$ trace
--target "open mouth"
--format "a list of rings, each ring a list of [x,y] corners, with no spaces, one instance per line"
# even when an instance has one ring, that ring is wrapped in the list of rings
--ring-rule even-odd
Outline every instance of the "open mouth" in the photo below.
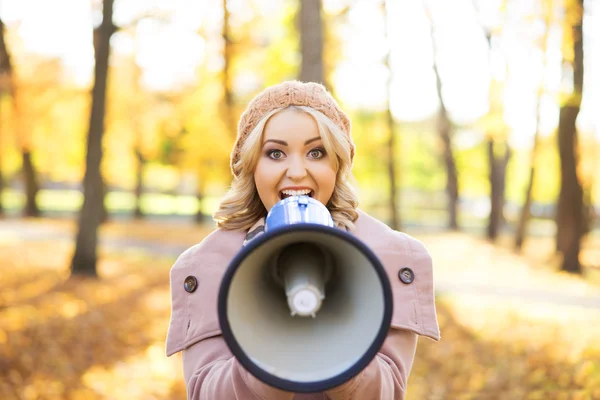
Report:
[[[289,197],[307,195],[305,196],[313,197],[314,192],[312,190],[308,189],[305,189],[301,190],[283,190],[279,192],[279,198],[282,200]]]

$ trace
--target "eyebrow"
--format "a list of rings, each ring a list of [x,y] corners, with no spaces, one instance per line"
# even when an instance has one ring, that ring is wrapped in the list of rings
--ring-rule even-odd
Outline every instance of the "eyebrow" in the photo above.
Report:
[[[267,139],[263,144],[263,145],[269,142],[273,142],[279,144],[283,146],[288,146],[288,143],[284,141],[276,139]],[[304,145],[307,145],[313,142],[321,139],[320,135],[319,137],[315,137],[304,142]]]

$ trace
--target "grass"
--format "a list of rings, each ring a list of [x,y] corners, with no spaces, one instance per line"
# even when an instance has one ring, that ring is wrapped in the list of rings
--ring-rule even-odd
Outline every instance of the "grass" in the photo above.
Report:
[[[196,197],[189,195],[171,195],[159,193],[149,193],[141,195],[141,208],[144,213],[156,215],[195,215],[200,207],[205,214],[209,215],[217,208],[219,199],[215,197],[206,197],[199,205]],[[76,212],[81,207],[83,200],[82,192],[75,190],[51,190],[41,189],[38,194],[38,205],[42,211]],[[131,212],[135,207],[135,195],[130,192],[109,192],[106,197],[106,206],[110,212]],[[16,211],[21,209],[26,201],[23,193],[12,190],[4,190],[2,194],[2,201],[5,209]]]

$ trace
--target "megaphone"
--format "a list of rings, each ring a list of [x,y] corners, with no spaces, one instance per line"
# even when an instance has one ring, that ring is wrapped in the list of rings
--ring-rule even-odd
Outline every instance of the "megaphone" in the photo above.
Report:
[[[251,240],[234,258],[224,274],[218,294],[218,315],[223,337],[233,354],[247,371],[266,384],[294,393],[321,392],[340,385],[355,376],[369,364],[381,347],[390,327],[393,304],[391,287],[385,270],[378,258],[363,242],[344,230],[335,227],[331,215],[325,206],[309,196],[292,196],[279,201],[269,212],[265,221],[265,232]]]

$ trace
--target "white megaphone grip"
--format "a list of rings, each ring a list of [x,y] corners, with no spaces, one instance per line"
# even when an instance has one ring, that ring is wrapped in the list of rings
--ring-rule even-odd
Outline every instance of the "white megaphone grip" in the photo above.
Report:
[[[314,318],[321,307],[322,301],[325,297],[325,291],[327,263],[327,259],[323,250],[317,246],[309,243],[300,243],[285,247],[277,259],[275,266],[278,275],[282,276],[285,292],[290,310],[291,316],[298,316],[303,317],[310,316]]]

